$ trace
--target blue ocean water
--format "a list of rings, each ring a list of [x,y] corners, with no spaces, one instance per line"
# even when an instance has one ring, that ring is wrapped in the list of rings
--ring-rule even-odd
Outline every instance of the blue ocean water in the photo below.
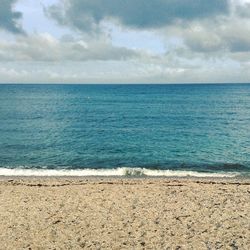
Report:
[[[246,176],[250,171],[250,85],[241,84],[159,85],[154,84],[146,85],[37,85],[0,85],[0,170],[47,169],[61,170],[102,169],[102,171],[112,169],[135,168],[137,172],[141,170],[158,170],[187,171],[206,173],[242,173]]]

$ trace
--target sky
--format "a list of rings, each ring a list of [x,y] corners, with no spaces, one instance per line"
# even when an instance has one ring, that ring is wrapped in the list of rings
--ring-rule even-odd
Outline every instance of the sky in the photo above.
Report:
[[[0,83],[250,83],[250,0],[103,0],[0,0]]]

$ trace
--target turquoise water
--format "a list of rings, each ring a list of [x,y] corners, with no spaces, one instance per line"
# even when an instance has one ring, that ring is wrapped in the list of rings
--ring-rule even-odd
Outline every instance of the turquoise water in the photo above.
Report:
[[[206,173],[231,172],[239,172],[245,175],[250,172],[250,85],[245,84],[231,85],[152,85],[0,85],[0,170],[35,169],[73,170],[90,169],[112,169],[129,168],[157,170],[192,171]]]

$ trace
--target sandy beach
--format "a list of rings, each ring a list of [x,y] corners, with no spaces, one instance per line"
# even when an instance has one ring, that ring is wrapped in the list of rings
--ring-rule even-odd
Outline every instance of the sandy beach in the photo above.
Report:
[[[0,249],[137,249],[250,249],[250,180],[214,179],[161,179],[153,178],[149,179],[89,178],[9,178],[5,177],[0,180],[0,219],[1,223],[0,230]]]

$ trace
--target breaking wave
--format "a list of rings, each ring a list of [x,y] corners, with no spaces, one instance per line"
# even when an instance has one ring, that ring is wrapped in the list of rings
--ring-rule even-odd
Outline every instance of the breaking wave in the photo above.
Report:
[[[59,169],[61,170],[55,169],[27,169],[23,168],[17,168],[13,169],[7,168],[0,168],[0,176],[28,176],[47,177],[52,176],[65,177],[69,176],[76,177],[85,177],[91,176],[95,177],[96,176],[103,177],[107,176],[114,177],[211,177],[226,178],[224,177],[230,178],[235,177],[240,175],[240,173],[234,172],[220,172],[216,173],[204,172],[191,171],[159,170],[154,170],[143,168],[126,168],[104,169]]]

